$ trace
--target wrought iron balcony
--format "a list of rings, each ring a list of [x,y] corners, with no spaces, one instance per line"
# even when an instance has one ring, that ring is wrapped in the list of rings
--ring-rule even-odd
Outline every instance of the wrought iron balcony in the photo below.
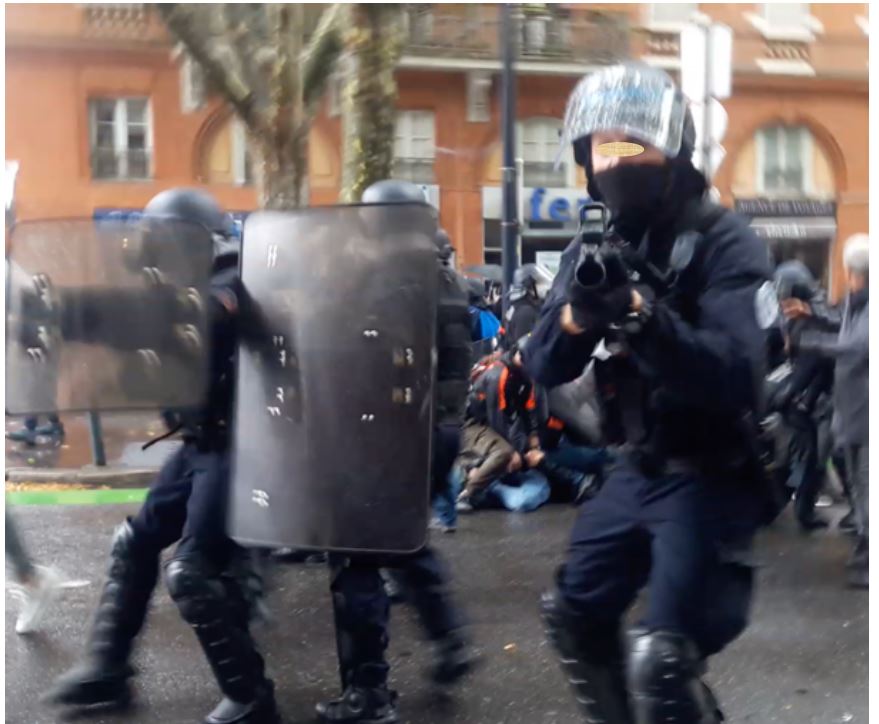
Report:
[[[522,6],[517,18],[519,31],[518,43],[520,59],[592,64],[610,63],[629,57],[629,31],[627,17],[623,14],[595,12],[574,14],[549,5],[536,12],[533,6]],[[422,57],[489,60],[500,58],[498,6],[477,4],[446,9],[450,6],[422,4],[407,8],[408,38],[405,54]]]
[[[97,37],[109,37],[131,39],[143,39],[154,34],[155,28],[149,5],[144,3],[93,3],[82,5],[82,24],[83,32],[86,36]]]

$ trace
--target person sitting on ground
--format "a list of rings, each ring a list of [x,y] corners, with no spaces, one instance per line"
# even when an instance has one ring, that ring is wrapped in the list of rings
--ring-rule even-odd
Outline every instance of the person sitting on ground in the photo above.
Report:
[[[524,372],[518,347],[514,347],[495,361],[473,382],[469,395],[462,437],[460,461],[465,469],[469,468],[464,489],[458,498],[458,511],[465,512],[472,510],[474,497],[479,497],[493,481],[509,472],[516,472],[523,468],[523,457],[499,430],[511,429],[516,422],[521,420],[521,430],[527,440],[527,450],[539,450],[539,421],[535,389]]]

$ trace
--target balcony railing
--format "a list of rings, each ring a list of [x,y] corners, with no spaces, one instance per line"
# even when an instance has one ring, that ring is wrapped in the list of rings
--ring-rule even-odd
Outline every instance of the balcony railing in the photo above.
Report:
[[[592,12],[588,15],[566,15],[548,8],[547,14],[520,13],[517,22],[519,29],[518,46],[521,59],[596,64],[616,62],[629,56],[629,36],[627,18],[621,14]],[[499,59],[501,54],[499,39],[499,21],[496,6],[473,5],[455,10],[445,10],[441,6],[417,5],[407,11],[409,40],[404,53],[415,56],[466,59]]]
[[[157,23],[155,17],[151,16],[150,4],[142,3],[115,4],[105,3],[82,4],[82,31],[87,37],[125,39],[152,39],[156,35]]]

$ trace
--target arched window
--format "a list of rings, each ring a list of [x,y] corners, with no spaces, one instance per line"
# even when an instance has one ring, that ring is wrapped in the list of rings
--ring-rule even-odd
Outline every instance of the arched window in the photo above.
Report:
[[[757,175],[756,184],[758,192],[762,194],[784,196],[797,196],[810,194],[812,190],[813,140],[810,131],[804,126],[776,125],[762,128],[757,132],[756,167]]]

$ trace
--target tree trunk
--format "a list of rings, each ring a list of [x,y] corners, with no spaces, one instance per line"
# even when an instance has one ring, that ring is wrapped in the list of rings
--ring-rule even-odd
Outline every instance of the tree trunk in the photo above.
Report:
[[[247,129],[261,208],[276,210],[298,208],[302,202],[302,188],[307,172],[309,128],[342,47],[341,24],[346,15],[344,5],[335,4],[317,13],[295,3],[260,4],[256,3],[209,4],[165,3],[156,7],[171,33],[181,42],[190,58],[200,66],[213,89],[229,102]]]
[[[350,6],[352,25],[346,36],[348,63],[342,102],[343,122],[343,171],[341,200],[349,203],[358,201],[364,189],[374,182],[391,177],[394,157],[395,105],[397,90],[394,71],[404,46],[403,8],[399,5],[383,4],[359,4]]]
[[[306,128],[293,132],[290,138],[278,143],[271,137],[255,138],[253,146],[254,152],[254,170],[259,191],[259,203],[261,208],[277,210],[285,210],[299,208],[302,204],[302,188],[307,168],[308,128],[306,124]]]

